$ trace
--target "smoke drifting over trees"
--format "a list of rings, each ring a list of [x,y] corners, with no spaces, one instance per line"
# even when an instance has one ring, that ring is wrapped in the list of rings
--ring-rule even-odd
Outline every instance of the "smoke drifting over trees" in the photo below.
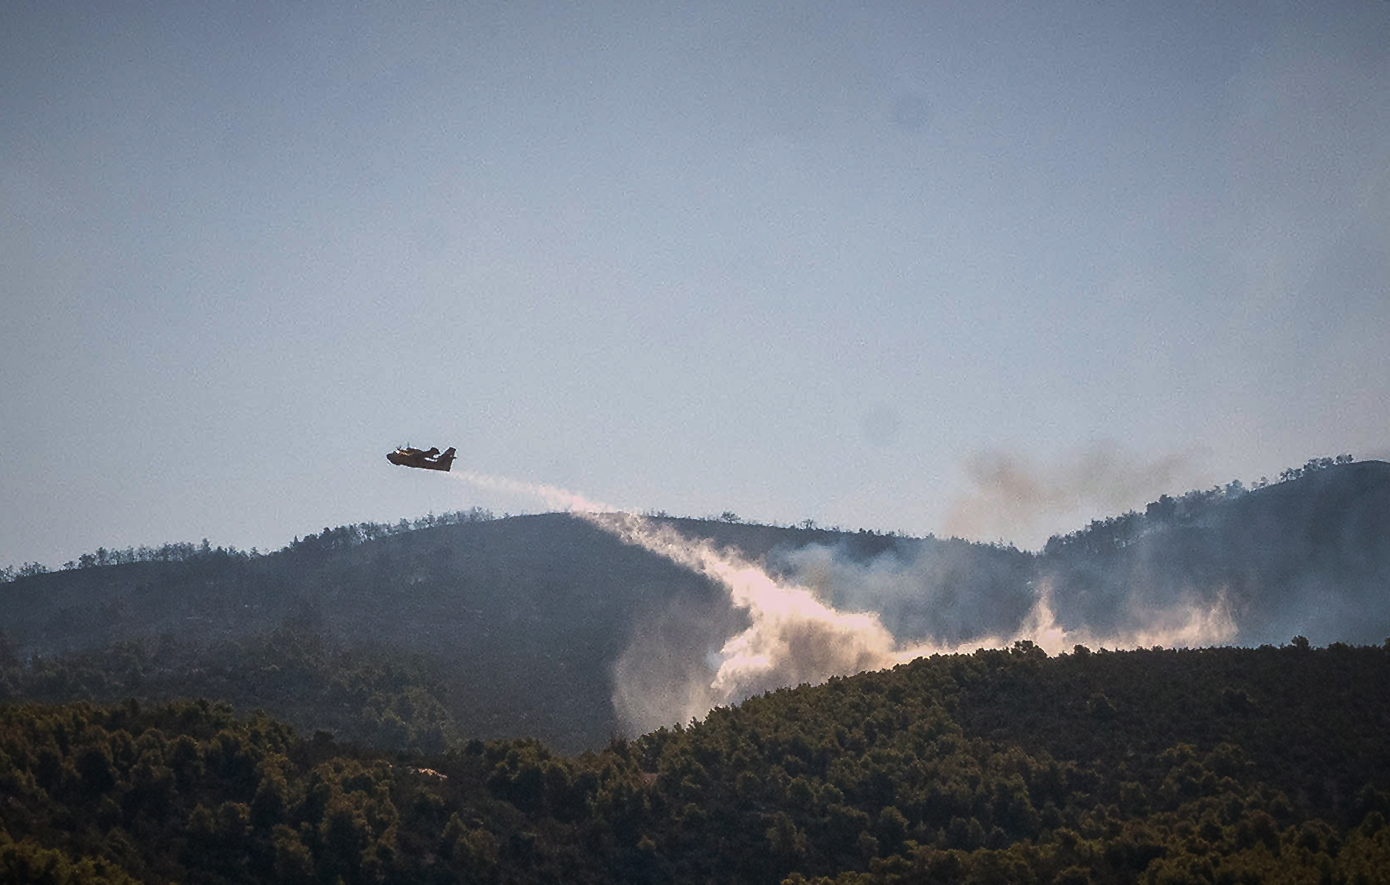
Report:
[[[1239,483],[1155,502],[1146,511],[1094,522],[1084,531],[1053,539],[1041,556],[950,541],[897,542],[872,556],[857,555],[847,540],[770,551],[767,570],[631,517],[610,531],[700,572],[727,590],[729,605],[749,621],[740,633],[708,636],[703,654],[695,630],[686,630],[678,647],[641,636],[619,662],[615,700],[621,719],[637,732],[702,714],[709,706],[737,701],[770,687],[822,680],[928,654],[1031,641],[1053,654],[1083,643],[1116,648],[1273,643],[1300,631],[1321,641],[1377,642],[1390,626],[1390,560],[1385,531],[1390,498],[1387,464],[1358,464],[1345,455],[1286,471],[1279,485],[1249,493]],[[657,668],[669,673],[658,685],[632,685],[625,680]],[[1116,484],[1102,477],[1096,488]]]
[[[54,574],[28,567],[5,583],[7,648],[62,699],[60,685],[96,700],[138,688],[153,697],[236,689],[238,703],[275,710],[314,726],[315,694],[288,690],[290,669],[331,685],[334,665],[363,674],[332,718],[341,733],[538,735],[569,751],[693,718],[768,690],[883,667],[923,654],[1031,642],[1051,654],[1080,645],[1113,648],[1281,643],[1298,634],[1316,643],[1379,644],[1390,632],[1390,464],[1328,458],[1288,471],[1275,482],[1240,483],[1169,497],[1052,539],[1038,553],[963,541],[744,523],[734,516],[702,520],[622,514],[560,489],[466,474],[458,479],[531,493],[568,513],[500,519],[478,510],[389,526],[347,526],[307,536],[271,555],[194,545],[169,545],[147,553],[95,555]],[[413,686],[421,702],[394,706],[379,697],[387,686]],[[384,677],[369,660],[414,654],[413,664]],[[323,651],[290,664],[276,644],[310,648],[318,641]]]
[[[1008,548],[980,548],[955,542],[898,543],[867,558],[855,555],[843,541],[770,551],[763,566],[707,540],[683,537],[669,525],[631,514],[596,513],[580,497],[570,496],[579,516],[617,537],[704,576],[727,594],[727,617],[702,621],[667,611],[637,637],[615,664],[614,706],[620,721],[634,733],[701,716],[708,710],[776,687],[822,681],[933,653],[1031,640],[1053,654],[1084,642],[1118,648],[1276,642],[1270,630],[1288,620],[1261,610],[1260,586],[1273,588],[1314,633],[1365,631],[1364,605],[1386,586],[1382,535],[1376,535],[1390,499],[1383,465],[1355,465],[1346,456],[1315,460],[1280,477],[1283,484],[1304,478],[1294,506],[1278,488],[1250,498],[1241,483],[1156,501],[1144,512],[1094,522],[1084,531],[1053,540],[1040,558]],[[1098,449],[1089,457],[1082,489],[1088,497],[1130,497],[1138,486],[1165,479],[1180,463],[1170,459],[1133,471]],[[996,487],[1027,494],[1047,505],[1058,499],[1058,491],[1026,482],[1008,463],[995,463]],[[1381,559],[1380,570],[1344,573],[1334,589],[1316,557],[1320,554],[1341,563]]]

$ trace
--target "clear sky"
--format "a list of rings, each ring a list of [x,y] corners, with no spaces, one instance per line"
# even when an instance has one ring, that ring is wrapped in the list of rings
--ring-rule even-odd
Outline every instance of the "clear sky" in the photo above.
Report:
[[[1270,474],[1314,456],[1390,454],[1390,3],[568,3],[86,2],[6,0],[0,21],[0,564],[59,564],[89,550],[184,540],[274,549],[321,527],[470,508],[517,512],[543,505],[385,462],[397,443],[458,447],[458,468],[568,488],[626,508],[1001,539],[1027,546],[1166,492]]]

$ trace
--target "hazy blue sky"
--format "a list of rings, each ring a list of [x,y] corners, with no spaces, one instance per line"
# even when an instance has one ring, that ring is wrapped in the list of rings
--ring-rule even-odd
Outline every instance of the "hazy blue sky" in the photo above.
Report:
[[[1269,474],[1317,455],[1390,453],[1390,2],[1348,3],[157,3],[6,0],[0,21],[0,564],[59,563],[92,549],[188,540],[269,549],[326,526],[482,506],[512,512],[543,506],[384,461],[396,443],[459,447],[459,468],[568,487],[630,509],[967,535],[1029,544],[1165,492]]]

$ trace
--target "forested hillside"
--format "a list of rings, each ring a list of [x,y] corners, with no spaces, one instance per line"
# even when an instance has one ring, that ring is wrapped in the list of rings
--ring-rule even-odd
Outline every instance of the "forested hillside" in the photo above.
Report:
[[[1058,615],[1065,622],[1124,628],[1136,624],[1148,611],[1177,599],[1197,604],[1220,600],[1228,605],[1239,631],[1232,640],[1247,645],[1285,641],[1290,635],[1303,634],[1319,645],[1335,642],[1375,643],[1390,635],[1390,464],[1378,461],[1356,462],[1345,456],[1312,460],[1303,467],[1285,471],[1281,481],[1247,489],[1236,483],[1151,502],[1144,511],[1092,522],[1085,530],[1050,540],[1039,558],[1040,574],[1055,586]]]
[[[345,526],[305,537],[282,551],[261,555],[190,545],[171,556],[30,575],[1,585],[0,660],[12,659],[7,695],[41,700],[208,697],[272,711],[307,729],[330,729],[346,738],[375,741],[394,731],[386,746],[429,748],[442,710],[455,730],[467,737],[537,736],[566,751],[598,746],[623,729],[612,711],[612,664],[637,634],[673,611],[710,634],[737,629],[742,617],[710,581],[563,513],[492,520],[476,513],[462,519],[386,533]],[[772,550],[832,544],[866,558],[887,549],[948,551],[958,568],[992,580],[1000,554],[1026,564],[1028,555],[963,542],[671,518],[678,530],[761,556]],[[402,694],[414,695],[402,730],[381,708]]]
[[[0,699],[119,701],[204,697],[272,713],[300,728],[385,747],[433,751],[473,737],[538,737],[562,753],[600,747],[614,734],[639,732],[615,712],[615,667],[627,651],[645,642],[657,657],[697,669],[747,622],[747,615],[713,582],[565,513],[497,519],[477,510],[388,526],[367,523],[322,530],[265,555],[191,543],[87,554],[60,570],[7,569],[0,594]],[[652,517],[687,537],[730,549],[842,610],[871,612],[901,645],[963,645],[1020,636],[1045,601],[1061,629],[1098,637],[1091,645],[1119,647],[1188,611],[1213,611],[1228,627],[1220,642],[1253,646],[1305,635],[1315,643],[1379,644],[1390,632],[1390,464],[1339,459],[1314,460],[1273,482],[1225,486],[1168,497],[1053,540],[1037,554],[997,545],[816,528],[751,525],[732,515],[704,520]]]
[[[889,670],[776,692],[711,712],[703,721],[566,758],[533,741],[469,742],[447,753],[407,755],[353,747],[210,704],[0,706],[0,881],[237,883],[670,882],[982,883],[1381,882],[1390,863],[1390,691],[1390,647],[1311,648],[1301,640],[1279,648],[1115,652],[1081,649],[1052,658],[1026,642],[1005,650],[926,658]]]

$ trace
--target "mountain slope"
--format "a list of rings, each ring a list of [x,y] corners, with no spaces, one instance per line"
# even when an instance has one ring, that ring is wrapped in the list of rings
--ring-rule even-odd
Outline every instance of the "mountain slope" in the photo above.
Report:
[[[1134,627],[1151,612],[1173,606],[1228,606],[1237,631],[1230,641],[1248,645],[1281,642],[1298,633],[1321,645],[1333,642],[1378,643],[1390,634],[1390,463],[1373,461],[1337,465],[1309,471],[1297,479],[1242,493],[1200,492],[1152,503],[1146,512],[1094,524],[1088,529],[1050,542],[1038,564],[1040,577],[1052,585],[1059,619],[1065,624],[1084,624],[1120,630]]]
[[[303,728],[328,728],[357,739],[426,748],[454,736],[539,736],[566,752],[596,746],[632,727],[614,712],[614,664],[636,643],[698,676],[728,638],[747,626],[747,616],[712,582],[566,514],[474,520],[400,533],[328,528],[277,553],[252,557],[206,546],[169,561],[144,561],[34,575],[0,584],[0,666],[10,657],[8,695],[43,699],[208,696],[273,711]],[[1100,637],[1112,647],[1177,614],[1209,608],[1231,619],[1226,641],[1255,645],[1306,635],[1316,643],[1378,643],[1390,634],[1390,464],[1366,462],[1310,470],[1298,479],[1243,493],[1216,490],[1160,499],[1145,511],[1105,520],[1051,542],[1041,554],[957,541],[678,519],[663,520],[685,536],[732,548],[843,610],[873,611],[900,643],[964,644],[1020,635],[1045,600],[1062,628]]]

